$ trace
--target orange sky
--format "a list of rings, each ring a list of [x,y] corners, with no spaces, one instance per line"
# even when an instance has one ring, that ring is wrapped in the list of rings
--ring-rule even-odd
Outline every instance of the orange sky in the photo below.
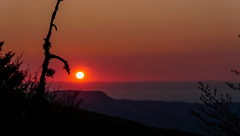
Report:
[[[151,81],[155,80],[164,81],[187,81],[210,80],[231,80],[238,79],[229,71],[234,68],[240,69],[240,40],[237,36],[240,31],[240,0],[129,0],[123,0],[119,1],[107,0],[63,0],[55,22],[58,27],[58,31],[53,33],[52,40],[52,52],[68,60],[73,73],[79,70],[85,72],[86,77],[83,81]],[[30,68],[35,71],[41,66],[43,58],[42,44],[47,32],[51,14],[54,8],[56,0],[43,0],[39,1],[25,0],[0,0],[0,40],[4,40],[6,44],[4,51],[11,50],[15,51],[19,54],[24,51],[24,66],[30,64]],[[52,66],[57,70],[54,81],[76,81],[74,77],[68,76],[62,69],[62,63],[52,60]]]

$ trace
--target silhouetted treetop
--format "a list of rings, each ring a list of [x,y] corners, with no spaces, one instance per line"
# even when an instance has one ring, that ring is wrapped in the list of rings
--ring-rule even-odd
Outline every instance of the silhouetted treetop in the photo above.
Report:
[[[20,67],[22,63],[21,59],[20,61],[21,56],[17,57],[14,62],[13,59],[13,58],[15,55],[16,54],[10,51],[6,53],[3,56],[1,53],[1,48],[4,44],[4,42],[0,42],[0,84],[0,95],[4,97],[4,96],[8,95],[9,97],[10,95],[12,96],[14,95],[20,97],[24,97],[29,91],[29,87],[31,86],[30,79],[28,79],[28,72],[26,69],[25,71],[20,69]]]

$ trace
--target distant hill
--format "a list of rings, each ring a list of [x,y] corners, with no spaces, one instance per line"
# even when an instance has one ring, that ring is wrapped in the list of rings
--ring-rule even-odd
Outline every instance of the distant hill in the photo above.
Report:
[[[140,101],[126,100],[122,99],[120,100],[111,98],[104,93],[100,91],[81,91],[77,99],[83,99],[84,101],[81,106],[90,111],[93,111],[104,114],[124,118],[130,120],[139,122],[149,126],[168,129],[177,129],[195,133],[203,133],[201,129],[197,126],[196,122],[196,118],[189,114],[190,109],[194,109],[196,108],[195,104],[190,103],[176,102],[151,101]],[[63,90],[57,92],[59,98],[65,93],[74,93],[75,91]]]

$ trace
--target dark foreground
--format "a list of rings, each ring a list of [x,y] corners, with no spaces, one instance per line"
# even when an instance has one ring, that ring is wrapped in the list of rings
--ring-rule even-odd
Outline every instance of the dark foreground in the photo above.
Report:
[[[0,103],[1,109],[1,114],[0,118],[1,122],[1,132],[7,135],[35,135],[51,135],[58,136],[62,135],[75,136],[129,136],[191,136],[196,136],[198,135],[178,130],[163,129],[159,129],[151,127],[146,126],[139,123],[115,117],[105,115],[97,113],[64,106],[57,104],[50,103],[46,101],[41,101],[41,103],[37,103],[32,100],[23,100],[16,98],[6,99],[1,97]]]

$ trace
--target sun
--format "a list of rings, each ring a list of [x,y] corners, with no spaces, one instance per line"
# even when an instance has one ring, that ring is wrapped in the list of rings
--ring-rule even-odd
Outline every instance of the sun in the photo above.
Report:
[[[83,79],[84,77],[84,73],[82,72],[78,72],[77,71],[76,76],[78,79]]]

